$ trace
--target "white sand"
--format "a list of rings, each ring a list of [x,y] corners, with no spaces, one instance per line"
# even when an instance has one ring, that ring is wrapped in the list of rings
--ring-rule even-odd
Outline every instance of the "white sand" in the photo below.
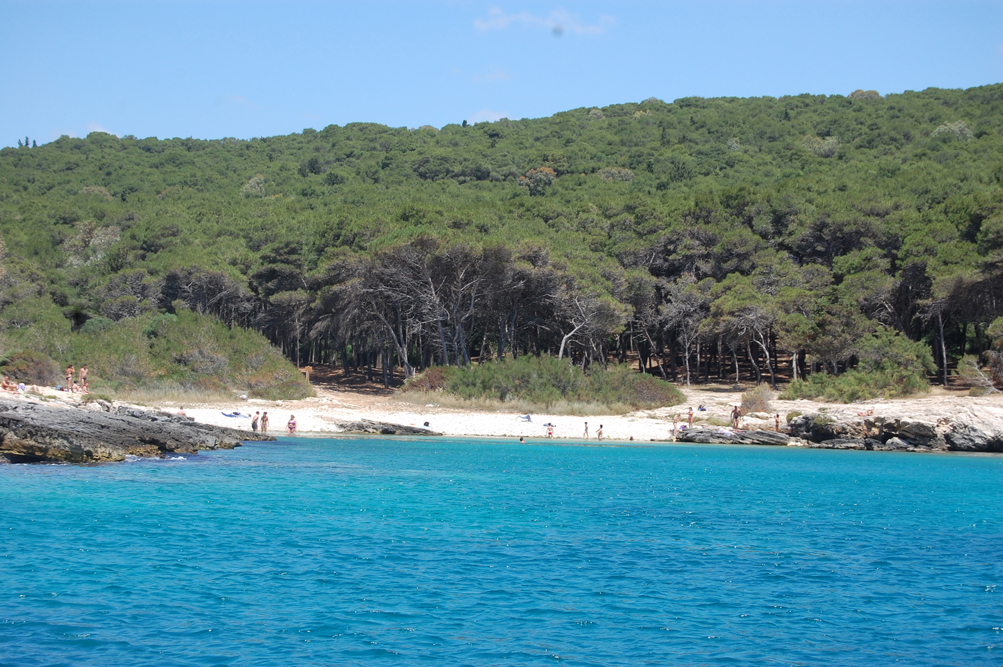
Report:
[[[565,415],[531,414],[532,422],[525,422],[514,412],[488,412],[444,408],[431,403],[423,406],[406,403],[386,397],[316,387],[317,397],[293,401],[268,401],[255,399],[210,405],[186,405],[186,413],[200,422],[250,430],[250,416],[256,411],[269,413],[271,434],[284,435],[286,423],[292,413],[297,417],[299,435],[318,435],[338,432],[337,423],[363,419],[418,426],[427,421],[431,430],[453,436],[546,438],[546,422],[556,424],[554,438],[582,440],[585,420],[589,423],[590,439],[595,439],[596,430],[602,425],[605,439],[613,441],[671,441],[672,414],[680,413],[680,424],[685,424],[687,407],[695,409],[694,425],[698,426],[710,419],[724,424],[728,423],[731,406],[741,401],[741,394],[727,387],[712,387],[682,388],[688,402],[680,406],[635,412],[625,415]],[[929,395],[916,398],[887,400],[881,399],[846,405],[804,401],[772,401],[773,410],[781,416],[781,426],[786,423],[785,416],[790,411],[813,412],[823,408],[833,415],[857,416],[873,409],[874,414],[892,418],[907,418],[931,421],[947,418],[969,407],[982,406],[1003,409],[1003,396],[970,397],[962,393],[934,388]],[[750,417],[743,418],[742,428],[774,428],[773,418]],[[178,405],[164,404],[155,407],[176,413]],[[225,413],[239,412],[249,417],[230,419]],[[700,403],[708,408],[706,412],[695,411]]]

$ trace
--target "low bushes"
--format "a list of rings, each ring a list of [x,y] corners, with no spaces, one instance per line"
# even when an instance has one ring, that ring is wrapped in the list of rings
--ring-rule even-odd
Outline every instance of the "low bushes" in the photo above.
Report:
[[[803,380],[791,382],[780,396],[781,400],[811,399],[820,398],[827,401],[849,403],[878,397],[893,398],[929,391],[928,374],[934,372],[936,368],[928,347],[888,328],[883,328],[861,340],[858,354],[859,366],[840,375],[816,373]]]
[[[480,407],[516,407],[526,410],[569,413],[607,411],[613,413],[680,404],[684,399],[682,393],[671,384],[650,376],[637,373],[625,366],[598,367],[586,372],[568,362],[551,357],[522,356],[518,360],[472,366],[467,368],[432,368],[409,382],[402,390],[405,394],[416,392],[428,393],[432,392],[463,401],[480,403]]]
[[[0,375],[7,375],[16,382],[21,382],[31,385],[55,385],[63,383],[64,379],[56,362],[46,355],[30,350],[24,350],[8,357],[0,366]]]
[[[86,362],[90,368],[89,383],[92,391],[110,393],[177,393],[192,392],[202,395],[233,395],[237,392],[272,400],[303,398],[313,392],[303,375],[258,332],[225,325],[217,319],[184,309],[174,314],[147,313],[115,322],[96,318],[93,326],[84,325],[79,332],[71,332],[68,321],[50,301],[39,298],[26,300],[3,310],[1,320],[15,318],[18,326],[6,326],[0,320],[0,348],[25,350],[7,358],[1,371],[29,384],[53,386],[64,382],[59,370],[70,364],[78,367]]]
[[[765,384],[760,384],[742,394],[741,408],[744,414],[756,412],[763,412],[772,413],[772,407],[770,402],[774,395],[772,390]]]

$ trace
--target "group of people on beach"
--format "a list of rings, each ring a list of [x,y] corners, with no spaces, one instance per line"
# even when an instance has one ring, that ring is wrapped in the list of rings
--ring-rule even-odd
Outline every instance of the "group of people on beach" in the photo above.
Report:
[[[596,439],[601,441],[603,438],[603,426],[601,423],[596,433]],[[587,420],[584,424],[584,439],[589,439],[589,428]]]
[[[267,411],[262,414],[258,411],[256,411],[252,418],[251,425],[251,430],[256,433],[260,430],[261,434],[267,434],[269,423],[269,419]]]
[[[251,430],[256,433],[260,431],[263,434],[267,434],[269,423],[269,419],[267,411],[262,412],[256,411],[252,418],[251,425]],[[295,434],[297,429],[297,423],[295,415],[290,415],[287,425],[287,434],[291,436]]]
[[[88,369],[87,364],[83,364],[77,373],[71,363],[66,369],[65,373],[66,385],[60,389],[72,393],[80,393],[85,394],[89,393],[88,380]],[[75,373],[78,380],[74,381]]]
[[[26,389],[25,383],[16,383],[11,380],[9,376],[4,376],[3,380],[0,383],[0,390],[5,391],[19,393],[24,393]]]

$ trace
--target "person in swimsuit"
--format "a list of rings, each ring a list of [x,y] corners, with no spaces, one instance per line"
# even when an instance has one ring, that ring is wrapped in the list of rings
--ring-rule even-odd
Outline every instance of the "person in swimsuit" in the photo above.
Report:
[[[65,372],[66,378],[65,391],[71,391],[71,387],[73,383],[73,378],[75,370],[72,364],[67,367]]]
[[[603,426],[601,423],[596,433],[597,438],[600,442],[601,441],[603,437]]]
[[[589,437],[589,430],[587,420],[584,425],[584,439],[588,439]]]
[[[262,435],[263,434],[267,433],[269,422],[269,418],[266,410],[262,415],[260,422],[260,427]]]
[[[673,441],[677,441],[676,440],[678,433],[678,426],[679,414],[677,413],[673,415],[673,424],[672,431]]]
[[[741,414],[740,408],[736,404],[732,409],[731,416],[734,429],[738,429],[740,420]]]
[[[256,411],[252,419],[251,426],[252,432],[257,432],[258,428],[259,420],[259,413],[260,412]]]
[[[692,429],[693,422],[694,412],[692,407],[690,407],[688,411],[688,427]]]
[[[775,431],[779,433],[780,431],[779,427],[780,425],[780,418],[778,413],[776,414],[775,415]]]
[[[297,423],[294,415],[291,415],[287,424],[288,435],[292,436],[296,433]]]
[[[88,371],[87,364],[83,364],[78,373],[79,379],[79,385],[86,388],[87,384]]]
[[[182,416],[186,416],[185,408],[182,406],[179,408],[178,415]]]

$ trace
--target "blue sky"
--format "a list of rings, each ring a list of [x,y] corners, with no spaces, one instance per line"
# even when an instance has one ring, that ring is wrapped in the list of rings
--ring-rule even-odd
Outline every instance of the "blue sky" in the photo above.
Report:
[[[45,143],[65,134],[80,136],[99,129],[122,135],[207,138],[269,136],[361,120],[405,127],[548,115],[573,108],[643,100],[651,95],[668,101],[684,96],[775,96],[804,93],[847,94],[858,87],[887,93],[931,87],[962,88],[1003,81],[1003,2],[712,1],[702,2],[485,2],[450,0],[420,2],[228,1],[113,2],[1,0],[0,19],[0,147],[27,136]]]

